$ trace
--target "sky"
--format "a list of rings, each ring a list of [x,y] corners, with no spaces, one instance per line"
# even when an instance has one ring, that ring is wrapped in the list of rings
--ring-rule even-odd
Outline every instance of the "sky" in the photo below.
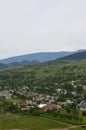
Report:
[[[0,0],[0,59],[8,57],[16,56],[17,55],[33,53],[38,52],[51,52],[64,51],[69,51],[81,49],[86,49],[86,0]]]

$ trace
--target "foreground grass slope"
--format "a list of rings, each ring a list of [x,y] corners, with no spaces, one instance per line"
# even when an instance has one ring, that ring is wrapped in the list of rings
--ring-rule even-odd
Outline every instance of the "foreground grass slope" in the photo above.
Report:
[[[78,128],[69,129],[72,130],[86,130],[86,126],[85,128],[83,127],[76,127]]]
[[[11,115],[0,115],[0,129],[22,129],[37,130],[43,130],[50,129],[61,128],[65,128],[70,126],[63,123],[60,123],[56,121],[42,118],[38,117],[29,117],[22,115],[15,115],[9,114]]]

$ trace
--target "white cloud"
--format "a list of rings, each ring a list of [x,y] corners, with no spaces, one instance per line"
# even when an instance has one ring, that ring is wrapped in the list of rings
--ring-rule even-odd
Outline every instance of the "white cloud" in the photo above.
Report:
[[[37,52],[42,51],[53,51],[68,50],[72,50],[76,48],[86,48],[86,9],[85,4],[86,6],[86,0],[35,0],[0,0],[0,49],[1,55],[0,53],[0,58],[27,53]]]

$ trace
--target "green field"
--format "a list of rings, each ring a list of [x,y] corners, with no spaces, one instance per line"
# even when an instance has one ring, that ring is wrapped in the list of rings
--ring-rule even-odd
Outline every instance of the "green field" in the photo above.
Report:
[[[59,116],[58,112],[57,114],[48,113],[44,113],[43,116],[49,119],[60,121],[70,124],[75,125],[80,125],[78,124],[82,125],[80,124],[85,125],[86,123],[86,116],[82,116],[82,112],[77,110],[79,112],[79,116],[77,117],[82,118],[82,121],[78,120],[79,119],[75,120],[75,115],[74,118],[71,119],[64,116],[65,117],[59,117]],[[61,110],[60,113],[61,114],[67,114],[65,110]]]
[[[36,117],[32,117],[21,115],[17,115],[7,114],[5,115],[0,115],[0,129],[8,129],[6,130],[15,129],[21,129],[36,130],[44,130],[51,129],[62,128],[66,128],[70,126],[63,123],[58,122],[54,120],[45,119],[45,118]]]
[[[86,130],[86,126],[85,128],[79,127],[75,128],[69,130]]]

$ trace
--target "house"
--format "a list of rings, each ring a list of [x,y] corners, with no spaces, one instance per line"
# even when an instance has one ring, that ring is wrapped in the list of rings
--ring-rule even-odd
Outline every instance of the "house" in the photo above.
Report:
[[[75,91],[73,91],[71,92],[73,96],[77,96],[77,92]]]
[[[61,107],[56,105],[47,105],[41,108],[45,111],[50,110],[57,110],[61,109]]]
[[[56,88],[57,93],[59,93],[60,94],[62,90],[63,89],[58,88],[57,90]]]
[[[83,88],[83,90],[86,90],[86,85],[84,85]]]
[[[86,105],[84,104],[83,104],[78,108],[82,111],[86,111]]]
[[[0,92],[0,97],[4,97],[6,99],[11,99],[12,94],[8,91],[6,90],[4,90]]]
[[[48,104],[40,104],[39,103],[38,108],[42,108]]]
[[[19,105],[27,105],[27,102],[25,100],[21,100],[20,102],[19,100]]]
[[[67,104],[67,102],[56,102],[58,103],[56,104],[61,106],[62,105],[66,106]]]
[[[67,101],[66,99],[67,104],[73,104],[73,101],[72,101],[68,99]]]
[[[81,110],[82,111],[86,111],[86,102],[83,100],[75,107]]]

